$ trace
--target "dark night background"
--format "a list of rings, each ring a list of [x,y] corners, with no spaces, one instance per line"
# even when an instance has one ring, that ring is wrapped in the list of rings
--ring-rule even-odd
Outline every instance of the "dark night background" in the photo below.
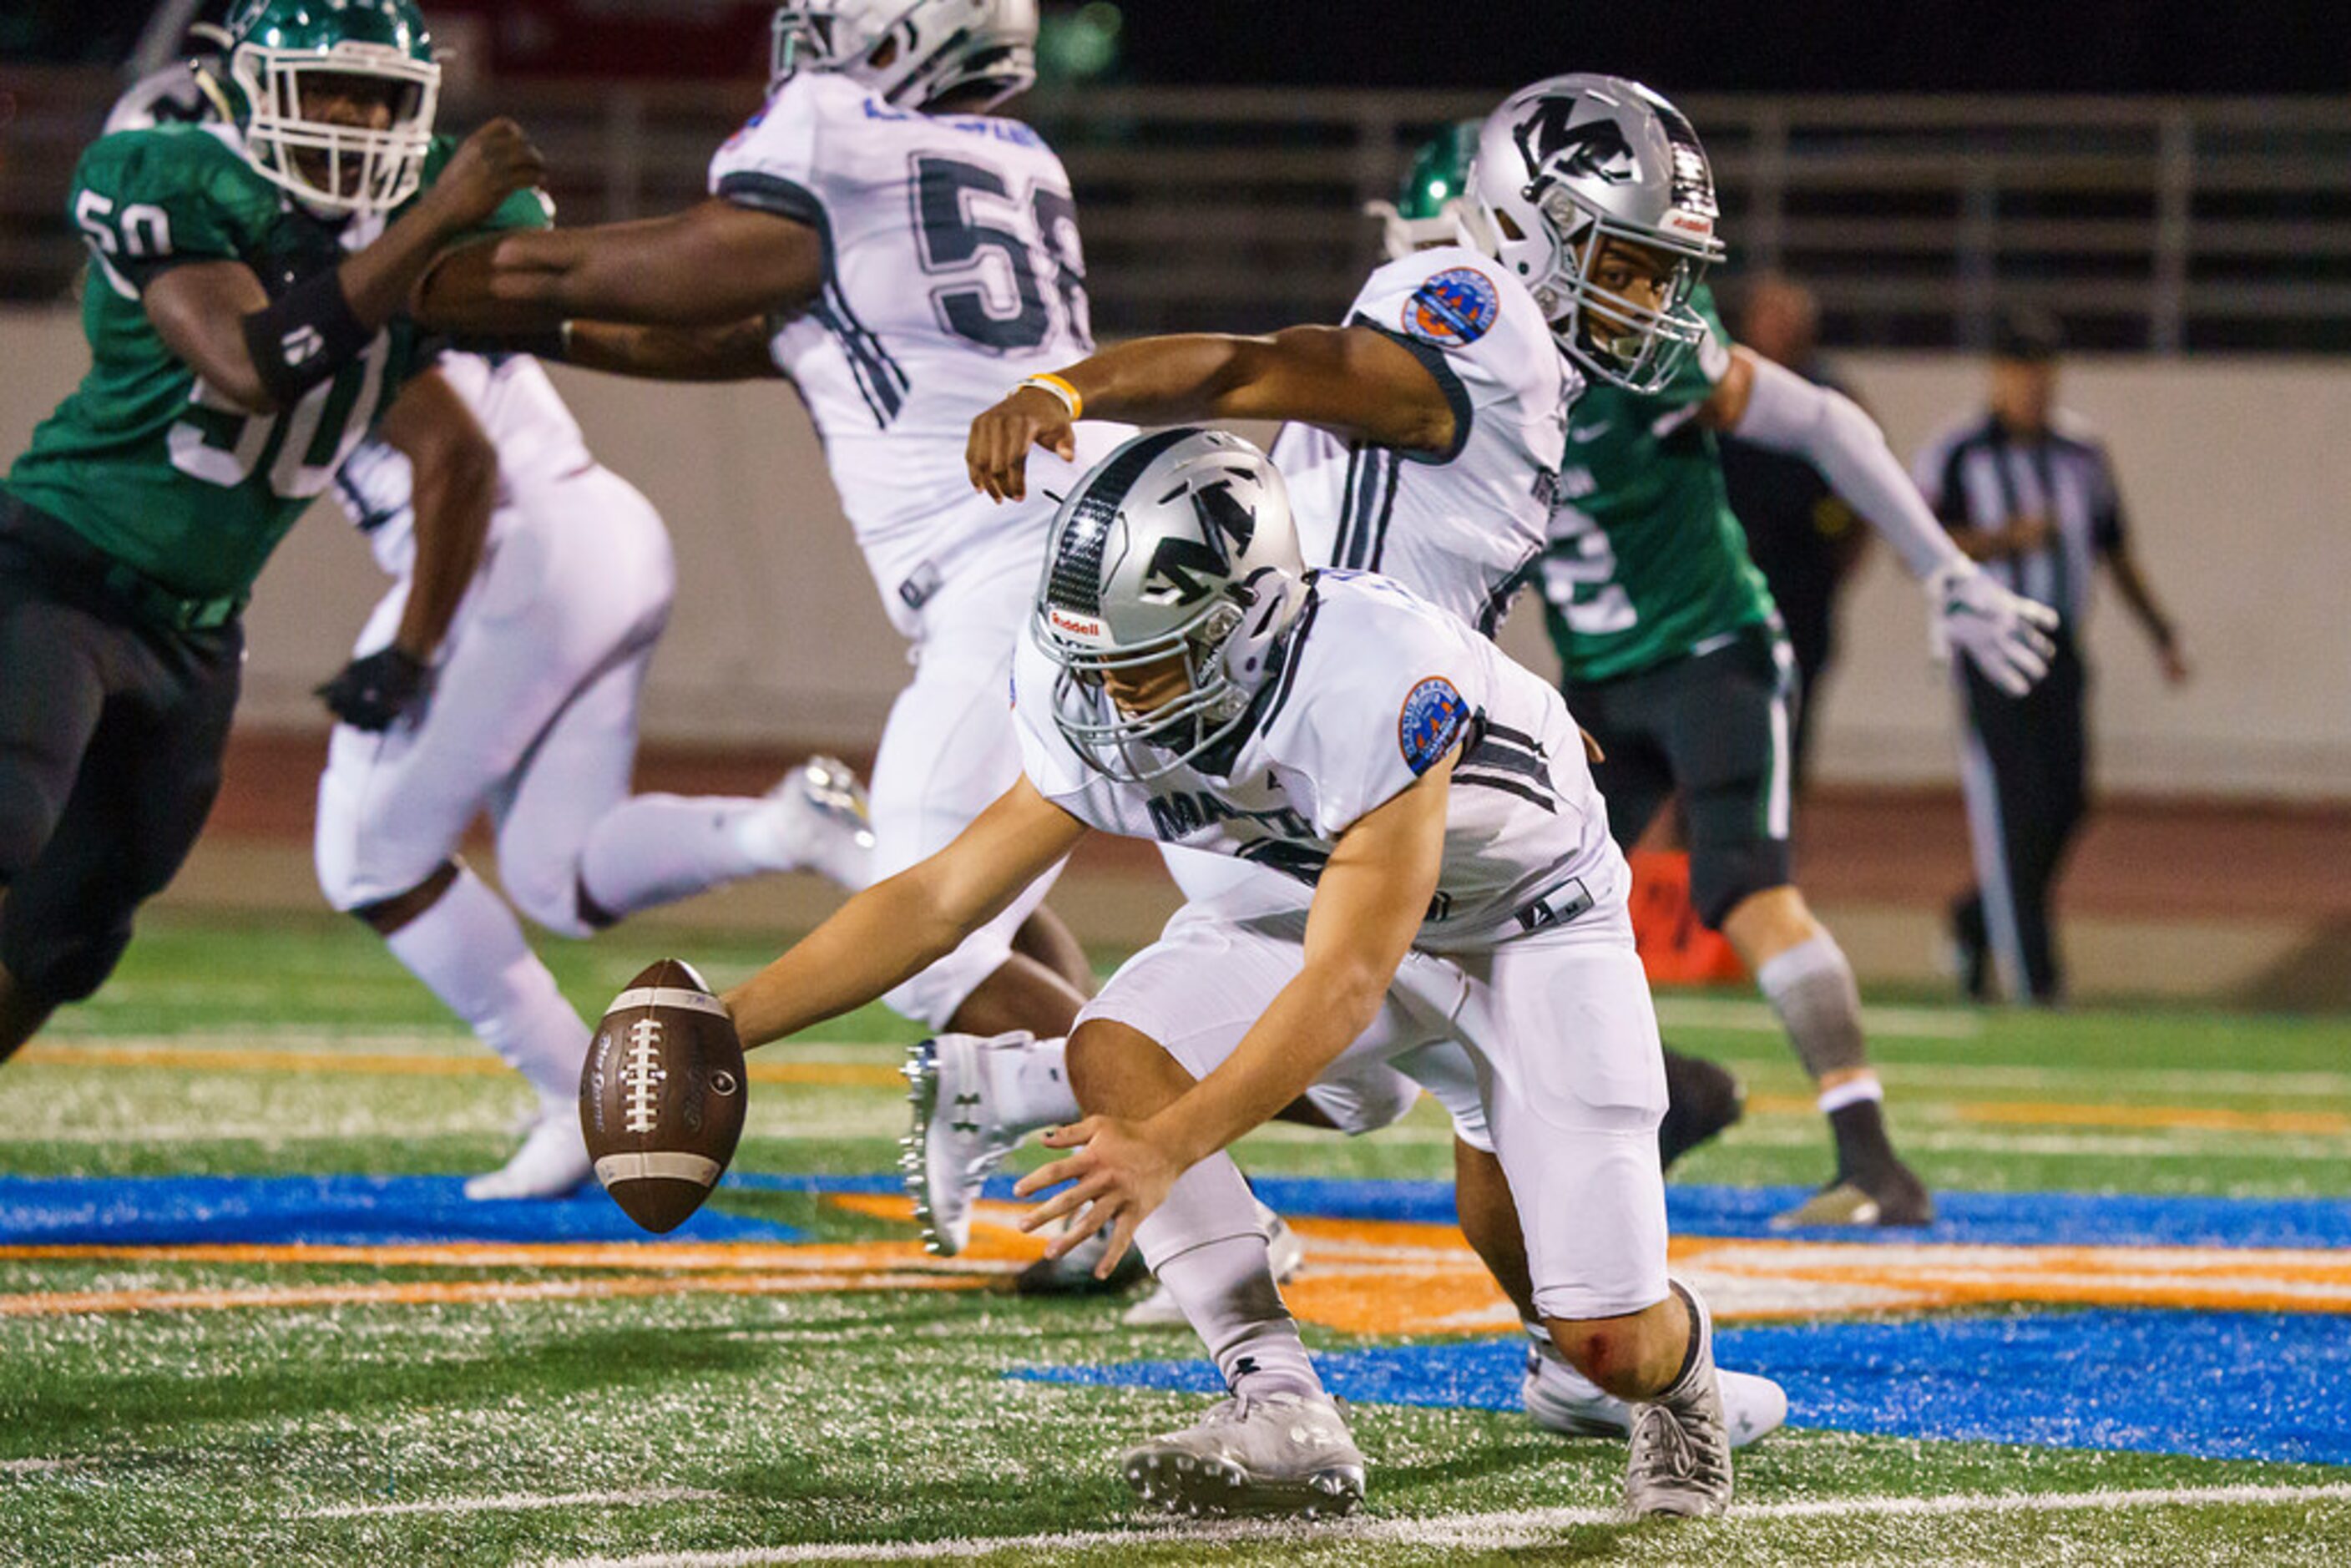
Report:
[[[1809,5],[1781,0],[1683,0],[1615,6],[1535,0],[1123,0],[1121,79],[1176,84],[1264,83],[1493,88],[1569,68],[1634,75],[1675,91],[2213,93],[2339,93],[2351,89],[2351,6],[2338,4],[2135,4],[2128,0],[2080,0],[2063,5],[1924,0]],[[427,0],[427,14],[472,13],[537,34],[531,69],[596,61],[606,47],[636,71],[705,72],[722,57],[748,76],[760,69],[769,5],[729,0]],[[151,8],[148,0],[7,0],[0,7],[0,59],[119,63]],[[1048,16],[1075,11],[1074,0],[1046,0]],[[664,35],[680,57],[662,62]]]

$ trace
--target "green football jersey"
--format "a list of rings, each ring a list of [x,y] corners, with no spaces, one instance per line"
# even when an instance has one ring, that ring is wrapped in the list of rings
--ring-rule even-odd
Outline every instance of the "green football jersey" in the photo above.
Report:
[[[1692,301],[1710,329],[1662,392],[1643,396],[1603,382],[1591,385],[1573,406],[1543,565],[1548,627],[1570,683],[1600,681],[1640,671],[1685,655],[1776,613],[1764,580],[1749,557],[1742,529],[1729,504],[1715,437],[1696,417],[1729,364],[1729,341],[1708,291],[1701,286]]]
[[[168,125],[107,135],[87,149],[77,170],[68,210],[92,252],[81,308],[93,363],[76,392],[41,425],[5,478],[6,489],[170,591],[192,599],[244,597],[277,543],[428,351],[422,332],[398,318],[353,361],[281,413],[249,415],[209,387],[166,347],[143,309],[142,290],[175,264],[233,258],[251,266],[272,293],[330,264],[381,233],[382,219],[331,225],[311,216],[249,167],[230,133],[214,126]],[[505,203],[484,230],[545,225],[550,219],[543,196],[526,190]],[[455,141],[437,137],[424,169],[428,185],[449,162]]]

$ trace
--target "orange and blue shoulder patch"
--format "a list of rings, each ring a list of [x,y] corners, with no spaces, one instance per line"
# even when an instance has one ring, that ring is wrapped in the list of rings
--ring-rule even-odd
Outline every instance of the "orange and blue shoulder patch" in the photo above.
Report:
[[[1460,348],[1478,341],[1493,327],[1499,315],[1499,296],[1494,282],[1476,267],[1460,267],[1436,273],[1422,282],[1407,298],[1402,311],[1402,325],[1406,334],[1442,348]]]
[[[1450,752],[1458,742],[1468,716],[1468,704],[1452,683],[1441,676],[1432,676],[1418,682],[1406,695],[1400,708],[1398,741],[1403,758],[1412,774],[1417,778]]]

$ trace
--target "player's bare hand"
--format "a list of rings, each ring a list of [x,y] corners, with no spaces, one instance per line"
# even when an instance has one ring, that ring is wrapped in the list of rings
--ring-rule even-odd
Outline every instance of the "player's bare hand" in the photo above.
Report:
[[[998,501],[1020,500],[1026,497],[1026,465],[1029,450],[1039,446],[1070,462],[1076,457],[1074,426],[1067,407],[1050,392],[1034,386],[1015,388],[1014,392],[974,420],[967,440],[967,463],[973,487]]]
[[[1065,1216],[1073,1216],[1070,1227],[1048,1247],[1048,1257],[1060,1259],[1085,1239],[1109,1228],[1108,1247],[1093,1270],[1097,1278],[1107,1279],[1132,1242],[1136,1227],[1163,1202],[1184,1167],[1148,1136],[1141,1124],[1098,1115],[1047,1133],[1041,1141],[1050,1147],[1076,1150],[1068,1156],[1030,1172],[1016,1185],[1015,1195],[1024,1198],[1060,1186],[1064,1189],[1032,1210],[1019,1223],[1029,1233]]]
[[[541,184],[547,172],[544,157],[516,121],[504,118],[490,121],[473,133],[454,154],[425,197],[437,219],[453,234],[479,226],[514,193]]]

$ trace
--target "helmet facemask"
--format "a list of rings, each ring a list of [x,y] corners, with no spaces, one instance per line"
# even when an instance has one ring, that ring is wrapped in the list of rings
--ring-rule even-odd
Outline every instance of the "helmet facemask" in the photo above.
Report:
[[[436,112],[440,68],[386,45],[344,40],[326,49],[282,48],[250,43],[238,45],[230,56],[229,73],[247,110],[243,132],[247,158],[255,170],[314,210],[340,215],[388,212],[413,197],[420,187]],[[377,96],[391,111],[381,130],[306,113],[306,97],[352,96]]]
[[[1029,634],[1058,669],[1050,701],[1055,726],[1088,767],[1120,782],[1143,783],[1200,762],[1243,734],[1305,598],[1305,574],[1280,476],[1260,451],[1228,433],[1177,430],[1133,438],[1087,474],[1056,517]],[[1171,691],[1146,709],[1120,704],[1164,674]]]
[[[1710,248],[1614,222],[1583,206],[1566,187],[1554,185],[1538,198],[1546,220],[1565,238],[1559,247],[1560,265],[1531,291],[1563,349],[1591,374],[1640,394],[1656,392],[1671,382],[1684,357],[1706,338],[1708,328],[1690,302],[1712,256]],[[1635,247],[1666,263],[1666,275],[1655,304],[1646,304],[1604,287],[1595,276],[1612,244]]]
[[[1641,393],[1661,391],[1708,329],[1689,301],[1708,266],[1725,254],[1715,234],[1718,209],[1710,166],[1694,129],[1673,105],[1636,82],[1582,73],[1550,78],[1512,94],[1484,123],[1461,211],[1468,242],[1513,271],[1534,298],[1563,350],[1594,378]],[[1656,302],[1646,304],[1600,286],[1593,273],[1612,245],[1635,246],[1664,261],[1667,270]]]

